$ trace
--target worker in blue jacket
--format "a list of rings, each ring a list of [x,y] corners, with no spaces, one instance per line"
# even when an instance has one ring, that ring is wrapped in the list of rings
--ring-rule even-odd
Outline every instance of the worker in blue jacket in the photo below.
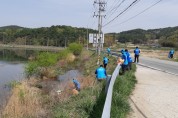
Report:
[[[139,58],[140,50],[137,46],[134,51],[135,56],[134,63],[137,62],[138,63],[139,62]]]
[[[80,91],[80,85],[79,81],[78,81],[75,79],[73,79],[73,84],[74,82],[75,88],[76,90]]]
[[[128,64],[128,70],[131,70],[132,68],[132,58],[130,54],[126,48],[125,51],[125,52],[127,56]]]
[[[110,52],[110,48],[107,48],[107,51],[109,57]]]
[[[122,74],[124,74],[127,68],[128,64],[127,56],[125,50],[122,49],[121,51],[122,55],[121,57],[124,61],[122,65],[121,64],[122,70]]]
[[[105,68],[103,68],[103,65],[100,65],[100,67],[96,69],[95,73],[96,75],[97,80],[100,81],[106,79],[107,75]]]
[[[103,57],[103,63],[105,70],[107,65],[109,61],[109,59],[107,57]]]
[[[174,52],[174,50],[172,48],[169,53],[169,57],[168,55],[169,58],[173,58]]]

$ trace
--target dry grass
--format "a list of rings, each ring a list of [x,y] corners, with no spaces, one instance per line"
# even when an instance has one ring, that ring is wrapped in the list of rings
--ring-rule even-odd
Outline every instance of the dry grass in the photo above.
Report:
[[[64,103],[64,102],[69,100],[70,101],[71,96],[76,95],[76,91],[72,90],[75,88],[73,82],[69,81],[65,84],[61,84],[61,83],[55,80],[51,80],[52,76],[56,74],[55,73],[52,68],[48,68],[47,70],[46,68],[45,74],[46,80],[38,79],[31,79],[23,81],[20,85],[16,86],[12,91],[12,95],[9,100],[8,103],[3,112],[3,118],[51,118],[51,112],[50,112],[53,106],[58,103]],[[95,81],[96,81],[94,72],[97,67],[96,63],[97,57],[92,55],[92,53],[85,51],[81,53],[80,61],[82,70],[84,70],[85,76],[79,77],[76,79],[80,82],[81,86],[81,91],[79,95],[80,96],[82,96],[81,93],[85,95],[87,92],[84,91],[88,91],[90,94],[90,91],[95,91],[97,85]],[[65,66],[69,62],[73,62],[75,59],[74,55],[69,54],[65,60],[60,60],[56,66],[55,68],[60,65],[61,67]],[[109,64],[108,67],[109,71],[112,70],[110,67],[113,64]],[[58,94],[57,91],[61,88],[62,88],[62,92]],[[43,87],[41,89],[37,88],[36,84]],[[41,84],[42,82],[46,84]],[[95,90],[90,90],[92,88]],[[85,103],[85,100],[82,101]],[[94,92],[93,95],[94,97]]]
[[[142,56],[143,56],[155,58],[167,60],[169,59],[168,56],[169,51],[165,50],[143,50],[142,48],[141,55]],[[174,58],[178,58],[178,52],[175,52],[174,57]]]
[[[43,118],[45,117],[47,112],[45,110],[43,107],[42,98],[40,94],[41,94],[41,90],[37,88],[33,87],[31,87],[27,81],[24,81],[20,83],[22,84],[16,86],[12,91],[12,96],[10,98],[8,103],[3,112],[3,118],[24,118],[28,117]],[[32,82],[30,82],[31,84],[37,81],[35,80],[27,80]]]

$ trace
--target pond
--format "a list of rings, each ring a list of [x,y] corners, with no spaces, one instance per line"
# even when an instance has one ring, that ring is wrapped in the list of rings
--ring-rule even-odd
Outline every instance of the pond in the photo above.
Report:
[[[34,57],[40,53],[38,52],[45,52],[43,51],[32,50],[16,49],[0,49],[0,110],[7,104],[9,96],[11,95],[10,89],[11,91],[11,89],[9,85],[14,81],[20,81],[25,78],[24,69],[25,64],[29,59]],[[59,75],[57,80],[53,81],[50,81],[53,83],[48,82],[47,84],[51,84],[51,85],[54,90],[54,86],[52,85],[59,85],[59,88],[56,88],[56,90],[61,89],[59,90],[63,90],[66,85],[67,87],[67,82],[69,81],[73,82],[72,81],[73,78],[77,78],[81,76],[81,73],[77,70],[69,70],[71,71],[67,71],[64,75]]]
[[[13,81],[19,81],[23,79],[24,77],[24,66],[29,57],[35,56],[39,51],[28,50],[20,49],[0,49],[0,107],[1,109],[3,105],[6,104],[8,96],[10,95],[10,89],[8,85]]]

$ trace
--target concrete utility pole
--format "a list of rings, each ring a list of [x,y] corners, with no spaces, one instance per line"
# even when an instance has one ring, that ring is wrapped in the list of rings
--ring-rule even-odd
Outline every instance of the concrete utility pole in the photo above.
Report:
[[[100,58],[101,49],[102,45],[101,42],[102,44],[101,39],[102,41],[101,37],[103,33],[102,30],[102,18],[106,16],[102,14],[104,13],[103,12],[105,11],[106,2],[103,0],[95,0],[94,3],[94,5],[98,4],[99,7],[98,8],[97,15],[94,11],[94,16],[98,17],[98,38],[99,36],[98,43],[96,45],[97,49],[96,47],[98,54],[98,58],[99,56]],[[99,58],[98,59],[98,64],[99,62]]]

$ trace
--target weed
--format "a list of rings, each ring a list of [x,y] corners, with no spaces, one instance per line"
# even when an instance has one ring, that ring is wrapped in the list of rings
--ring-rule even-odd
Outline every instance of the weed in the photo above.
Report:
[[[134,74],[136,69],[136,67],[134,63],[132,70],[127,72],[123,75],[118,77],[117,78],[114,85],[113,92],[112,105],[111,114],[111,118],[125,118],[129,111],[130,111],[130,107],[128,101],[129,96],[131,93],[134,87],[136,82],[137,82]]]
[[[25,94],[24,90],[20,89],[19,94],[18,92],[19,99],[22,104],[24,103],[25,95]]]
[[[11,88],[15,88],[17,86],[21,84],[21,83],[15,80],[13,81],[11,81],[7,86]]]

